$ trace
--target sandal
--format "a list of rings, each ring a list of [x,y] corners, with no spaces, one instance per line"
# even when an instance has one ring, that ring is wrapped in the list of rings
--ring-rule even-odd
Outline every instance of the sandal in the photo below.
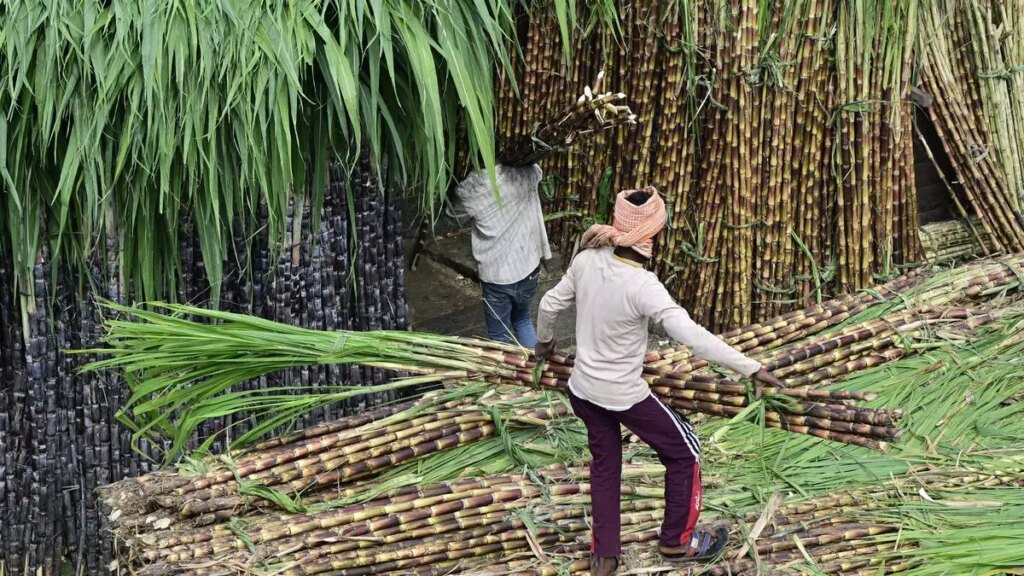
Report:
[[[729,537],[728,529],[721,527],[715,530],[713,534],[706,531],[695,531],[689,546],[669,547],[659,544],[659,551],[666,559],[675,560],[704,561],[716,558],[723,550],[728,543]]]
[[[593,556],[591,560],[591,567],[590,571],[593,576],[602,576],[615,574],[619,566],[619,557],[605,557]]]

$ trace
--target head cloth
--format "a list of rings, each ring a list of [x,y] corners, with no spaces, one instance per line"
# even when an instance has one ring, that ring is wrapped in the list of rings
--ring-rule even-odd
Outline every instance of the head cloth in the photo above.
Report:
[[[585,249],[607,246],[628,247],[648,258],[652,256],[653,238],[665,227],[666,217],[665,205],[657,190],[652,185],[641,190],[650,194],[649,198],[641,205],[636,205],[626,199],[639,190],[623,190],[617,196],[615,204],[612,225],[595,224],[585,231],[582,238],[582,245]]]

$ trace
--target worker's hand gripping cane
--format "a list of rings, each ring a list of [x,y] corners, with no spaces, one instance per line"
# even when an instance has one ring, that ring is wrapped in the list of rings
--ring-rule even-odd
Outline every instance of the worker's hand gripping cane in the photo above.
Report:
[[[535,356],[538,361],[546,359],[554,351],[555,345],[555,340],[553,339],[548,342],[537,342],[535,346]]]
[[[754,380],[755,388],[755,399],[759,400],[762,396],[762,384],[766,384],[777,389],[781,389],[785,388],[784,383],[765,368],[762,367],[759,371],[752,376]]]

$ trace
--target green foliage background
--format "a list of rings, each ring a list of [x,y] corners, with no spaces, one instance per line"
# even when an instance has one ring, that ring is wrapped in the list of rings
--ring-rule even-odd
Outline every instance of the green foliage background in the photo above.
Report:
[[[233,226],[256,227],[259,205],[267,205],[271,238],[283,238],[290,198],[312,202],[314,218],[319,215],[330,160],[353,167],[361,154],[368,151],[379,174],[393,187],[409,187],[421,193],[430,214],[449,186],[457,142],[467,144],[473,164],[494,166],[494,72],[511,73],[516,55],[515,18],[532,4],[513,0],[23,0],[3,0],[0,7],[0,238],[13,254],[16,281],[27,305],[32,293],[31,270],[46,243],[55,261],[79,266],[100,243],[113,238],[121,247],[123,292],[144,299],[173,297],[180,267],[179,225],[185,215],[193,216],[215,302]],[[576,21],[576,2],[557,0],[553,3],[563,37],[571,33]]]

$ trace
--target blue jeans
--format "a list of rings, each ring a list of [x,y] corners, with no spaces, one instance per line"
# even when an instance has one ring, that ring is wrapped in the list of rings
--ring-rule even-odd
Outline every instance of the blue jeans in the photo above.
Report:
[[[519,345],[532,349],[537,341],[535,329],[531,318],[532,304],[537,292],[540,270],[539,266],[530,275],[516,283],[504,285],[482,282],[485,319],[489,337],[494,340],[510,343],[517,341]]]

